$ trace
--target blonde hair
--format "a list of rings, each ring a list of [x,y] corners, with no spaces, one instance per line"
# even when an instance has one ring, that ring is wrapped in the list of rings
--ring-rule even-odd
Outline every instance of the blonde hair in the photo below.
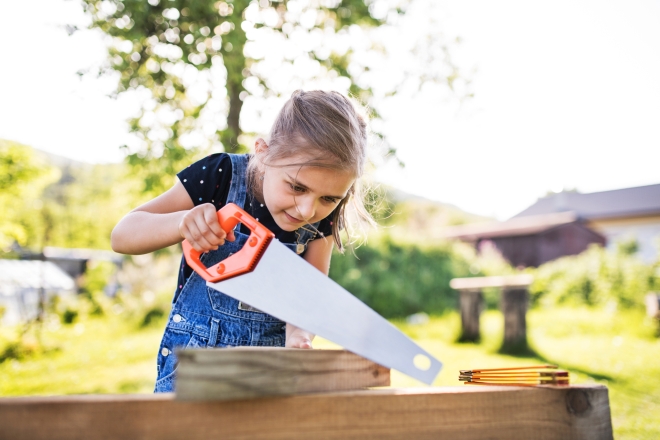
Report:
[[[305,162],[293,165],[322,167],[351,172],[356,178],[346,197],[339,202],[332,215],[332,234],[339,251],[343,252],[344,248],[339,232],[343,229],[351,243],[351,225],[348,220],[347,205],[351,204],[358,223],[373,225],[374,221],[364,205],[360,179],[363,175],[367,159],[368,132],[366,116],[362,116],[358,110],[359,106],[340,93],[316,90],[307,92],[296,90],[280,111],[272,127],[267,141],[268,147],[260,161],[266,165],[270,162],[289,157],[306,157]],[[253,159],[248,166],[248,177],[251,188],[260,196],[261,188],[259,180],[258,161]]]

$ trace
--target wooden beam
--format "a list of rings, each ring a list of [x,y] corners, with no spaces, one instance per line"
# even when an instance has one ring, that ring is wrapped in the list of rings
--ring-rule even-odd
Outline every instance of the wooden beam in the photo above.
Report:
[[[572,439],[597,440],[613,439],[607,388],[599,385],[585,386],[524,388],[480,386],[370,390],[216,402],[186,402],[174,400],[174,395],[103,395],[9,398],[0,399],[0,439],[98,440],[117,439],[167,440],[184,438],[189,440],[217,438],[228,439],[429,439],[447,438],[461,440],[493,438],[516,440]]]
[[[450,287],[456,290],[472,290],[479,291],[484,288],[498,287],[502,288],[513,287],[528,287],[533,281],[533,276],[528,274],[522,274],[518,275],[495,276],[485,277],[455,278],[450,281]]]
[[[223,400],[317,392],[349,390],[390,385],[390,370],[362,357],[345,350],[308,350],[266,347],[237,347],[224,349],[185,349],[177,352],[179,363],[176,382],[176,398],[183,400]]]

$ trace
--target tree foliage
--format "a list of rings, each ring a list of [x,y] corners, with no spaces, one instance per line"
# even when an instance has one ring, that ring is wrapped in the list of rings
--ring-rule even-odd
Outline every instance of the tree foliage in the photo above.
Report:
[[[35,154],[30,147],[4,140],[0,140],[0,249],[8,250],[14,242],[24,245],[30,241],[32,229],[29,220],[42,205],[41,195],[44,188],[50,183],[57,180],[58,174],[56,169],[48,165],[43,158]]]
[[[85,9],[93,18],[93,25],[114,38],[109,53],[112,68],[120,73],[118,92],[141,89],[149,91],[139,116],[130,121],[131,129],[143,142],[128,157],[129,164],[143,170],[147,190],[163,190],[162,177],[172,175],[182,168],[194,153],[194,147],[209,146],[219,142],[227,152],[242,151],[240,116],[244,101],[249,94],[271,89],[266,73],[259,68],[260,57],[248,51],[250,43],[262,37],[288,37],[297,32],[310,32],[312,28],[340,32],[352,24],[377,25],[383,20],[374,17],[365,3],[360,0],[315,2],[285,1],[280,2],[239,0],[221,1],[200,0],[195,2],[161,0],[83,0]],[[348,57],[335,54],[322,56],[320,51],[306,53],[310,60],[316,60],[338,76],[346,75]],[[362,92],[353,88],[352,92]]]
[[[140,182],[130,174],[125,164],[91,165],[60,159],[55,162],[61,162],[56,166],[51,157],[30,147],[7,141],[0,140],[0,248],[8,252],[14,243],[36,252],[47,246],[110,249],[110,232],[119,219],[146,197],[140,192]]]
[[[407,0],[219,0],[80,0],[92,21],[91,27],[99,29],[110,37],[108,71],[117,71],[120,78],[117,92],[134,91],[142,98],[142,110],[130,122],[131,130],[136,136],[136,144],[127,147],[128,161],[144,180],[146,191],[160,192],[171,183],[172,176],[196,156],[214,147],[230,152],[246,151],[249,141],[243,134],[252,131],[246,113],[257,119],[264,113],[273,116],[273,108],[278,108],[292,90],[313,84],[346,91],[369,105],[373,91],[370,74],[374,57],[383,56],[386,47],[371,44],[363,31],[395,20],[402,12]],[[450,69],[439,69],[437,64],[429,63],[430,72],[408,71],[423,81],[454,81],[457,72],[449,60],[441,33],[437,32],[435,38],[425,42],[427,50],[422,56],[436,58]],[[394,93],[405,75],[397,80],[387,93]],[[397,66],[402,73],[406,72],[406,66]]]
[[[35,242],[42,245],[75,248],[110,249],[110,233],[118,221],[141,201],[140,183],[128,171],[127,167],[123,164],[95,165],[72,163],[61,168],[62,177],[55,183],[47,187],[44,192],[44,203],[40,211],[38,228],[42,231],[42,239]]]

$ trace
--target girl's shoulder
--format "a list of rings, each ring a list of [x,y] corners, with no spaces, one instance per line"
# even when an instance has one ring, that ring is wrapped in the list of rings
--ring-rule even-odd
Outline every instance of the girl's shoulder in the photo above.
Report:
[[[216,204],[221,201],[225,197],[230,185],[232,173],[232,163],[230,155],[226,153],[216,153],[207,156],[197,161],[180,171],[177,175],[178,179],[183,185],[195,205],[203,203],[212,203]]]
[[[246,166],[252,156],[251,154],[234,154],[221,152],[223,153],[215,153],[204,157],[182,169],[177,175],[193,173],[202,173],[209,172],[206,170],[216,170],[219,172],[226,172],[231,173],[232,169],[232,161]]]
[[[189,165],[179,172],[193,171],[200,170],[205,170],[209,168],[209,166],[213,166],[222,164],[227,166],[229,170],[231,166],[231,161],[230,154],[222,152],[223,153],[215,153],[204,157]]]

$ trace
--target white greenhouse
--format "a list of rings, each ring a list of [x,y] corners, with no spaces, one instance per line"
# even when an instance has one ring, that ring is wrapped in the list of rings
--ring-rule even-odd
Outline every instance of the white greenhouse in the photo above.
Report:
[[[4,311],[0,315],[0,324],[7,325],[12,325],[25,322],[36,317],[38,312],[39,299],[42,292],[47,300],[56,295],[75,295],[76,287],[74,279],[52,262],[44,261],[12,260],[0,259],[0,309]]]

